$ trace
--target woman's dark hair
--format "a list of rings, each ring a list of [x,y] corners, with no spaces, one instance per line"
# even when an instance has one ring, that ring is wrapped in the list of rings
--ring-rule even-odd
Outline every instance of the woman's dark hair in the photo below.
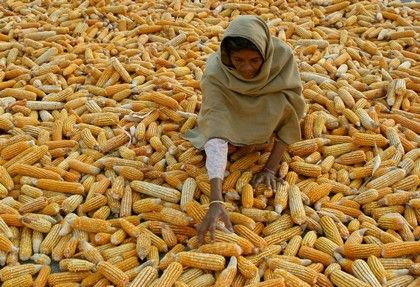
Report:
[[[261,53],[254,43],[253,43],[247,39],[242,37],[226,37],[222,42],[221,49],[226,52],[230,57],[231,53],[239,51],[243,49],[247,49],[254,50],[260,53]]]

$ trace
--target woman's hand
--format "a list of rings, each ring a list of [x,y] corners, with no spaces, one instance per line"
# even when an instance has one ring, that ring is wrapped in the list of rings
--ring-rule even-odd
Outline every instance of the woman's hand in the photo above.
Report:
[[[200,225],[198,227],[198,244],[200,245],[204,242],[204,238],[208,230],[210,233],[210,239],[213,241],[215,238],[215,231],[217,223],[219,219],[224,223],[227,229],[233,232],[233,228],[228,215],[225,209],[223,204],[219,202],[216,202],[212,204],[211,203],[208,211]]]
[[[258,184],[263,183],[267,186],[265,187],[272,189],[274,192],[277,188],[277,186],[280,182],[280,184],[284,184],[284,180],[281,178],[276,177],[274,171],[264,168],[263,170],[258,173],[255,174],[251,183],[255,189]]]

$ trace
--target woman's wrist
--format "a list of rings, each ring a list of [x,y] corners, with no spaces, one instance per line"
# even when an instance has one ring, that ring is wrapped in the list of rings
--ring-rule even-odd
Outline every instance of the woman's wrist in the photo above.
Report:
[[[210,196],[210,201],[223,201],[222,190],[222,180],[218,178],[214,178],[210,180],[211,193]]]
[[[264,167],[263,170],[264,171],[269,173],[273,175],[275,175],[275,171],[272,169],[268,167]]]
[[[210,200],[209,206],[216,205],[220,205],[225,206],[225,202],[221,200],[212,200],[211,202]]]

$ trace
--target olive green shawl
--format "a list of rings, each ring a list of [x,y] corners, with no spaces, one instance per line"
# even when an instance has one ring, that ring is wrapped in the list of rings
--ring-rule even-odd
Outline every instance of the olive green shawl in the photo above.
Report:
[[[263,56],[264,62],[257,76],[249,80],[242,77],[230,64],[230,60],[225,52],[220,49],[208,58],[201,85],[203,95],[201,107],[197,120],[197,127],[189,131],[185,136],[195,147],[202,149],[206,141],[211,138],[222,138],[236,145],[246,145],[266,143],[274,131],[285,143],[290,144],[301,139],[301,135],[299,121],[304,113],[305,102],[301,94],[302,89],[301,82],[296,62],[290,48],[278,38],[272,37],[268,28],[264,21],[255,16],[238,16],[226,29],[223,37],[243,37],[253,42]]]

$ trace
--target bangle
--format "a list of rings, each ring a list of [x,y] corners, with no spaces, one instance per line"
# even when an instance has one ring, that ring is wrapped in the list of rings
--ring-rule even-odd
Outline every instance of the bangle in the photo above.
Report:
[[[275,175],[275,172],[273,170],[269,169],[266,167],[264,167],[263,170],[273,175]]]
[[[223,201],[217,200],[213,200],[215,201],[211,201],[209,204],[210,207],[212,205],[210,204],[217,203],[222,203],[220,204],[225,205],[225,202]]]

